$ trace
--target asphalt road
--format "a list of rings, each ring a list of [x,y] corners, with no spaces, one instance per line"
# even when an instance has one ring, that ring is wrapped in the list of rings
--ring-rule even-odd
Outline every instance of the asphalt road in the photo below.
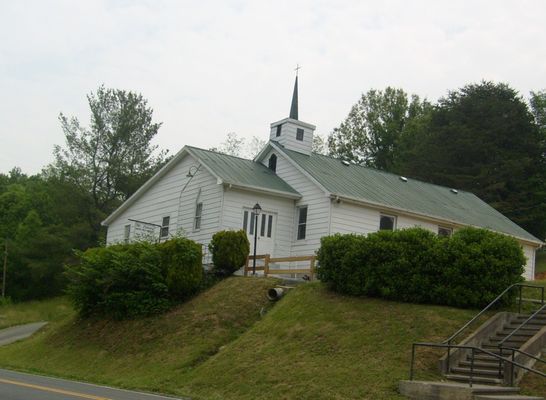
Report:
[[[176,398],[171,397],[124,390],[67,380],[29,374],[0,369],[0,400],[79,400],[83,399],[92,400],[173,400]]]

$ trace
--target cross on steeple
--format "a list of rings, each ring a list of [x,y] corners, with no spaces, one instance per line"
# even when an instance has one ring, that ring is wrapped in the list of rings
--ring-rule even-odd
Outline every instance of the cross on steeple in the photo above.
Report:
[[[299,69],[303,68],[297,64],[296,68],[294,69],[296,72],[296,76],[298,76]]]

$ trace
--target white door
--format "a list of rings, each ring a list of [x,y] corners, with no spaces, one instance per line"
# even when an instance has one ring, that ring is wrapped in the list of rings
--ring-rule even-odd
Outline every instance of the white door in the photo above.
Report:
[[[268,254],[273,255],[274,250],[276,214],[265,211],[260,212],[256,220],[256,215],[250,210],[243,210],[243,228],[247,233],[248,239],[250,243],[250,254],[253,255],[254,253],[255,233],[257,233],[256,240],[256,255]]]

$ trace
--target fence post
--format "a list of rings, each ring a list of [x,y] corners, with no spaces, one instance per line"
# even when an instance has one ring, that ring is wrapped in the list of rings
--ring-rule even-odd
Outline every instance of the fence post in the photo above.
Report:
[[[409,380],[411,381],[413,380],[414,370],[415,349],[415,344],[412,344],[412,351],[410,369],[410,373]]]
[[[473,346],[471,349],[471,362],[470,369],[469,386],[472,387],[473,385],[473,381],[474,367],[474,363],[475,351]]]
[[[244,268],[244,275],[245,277],[248,276],[248,270],[249,260],[250,256],[247,256]]]
[[[265,256],[264,263],[264,277],[267,277],[269,273],[269,266],[270,254],[266,254]]]

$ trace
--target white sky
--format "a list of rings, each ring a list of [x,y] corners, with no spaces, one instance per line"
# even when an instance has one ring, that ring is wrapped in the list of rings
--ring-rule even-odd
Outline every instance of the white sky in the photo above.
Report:
[[[35,173],[52,160],[53,145],[65,143],[58,119],[59,112],[79,118],[85,126],[89,121],[89,112],[85,96],[100,85],[141,92],[154,110],[155,121],[164,123],[154,143],[175,153],[186,144],[207,148],[223,142],[228,132],[236,132],[239,136],[268,138],[270,123],[288,116],[295,64],[300,63],[300,119],[316,125],[318,134],[326,135],[341,122],[362,93],[372,88],[382,89],[389,85],[436,100],[451,90],[485,79],[508,83],[527,97],[530,90],[546,89],[546,1],[316,1],[89,1],[48,1],[0,0],[0,173],[19,165],[25,173]]]

